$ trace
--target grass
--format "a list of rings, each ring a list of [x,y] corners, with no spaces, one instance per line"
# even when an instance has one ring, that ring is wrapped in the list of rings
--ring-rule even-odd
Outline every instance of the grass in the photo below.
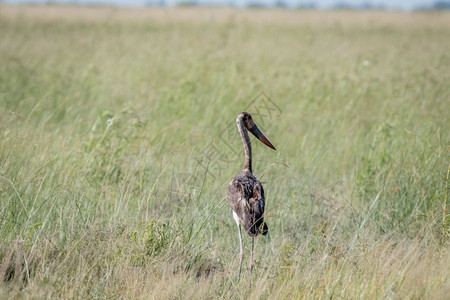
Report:
[[[450,19],[448,13],[334,12],[207,9],[186,8],[133,10],[108,8],[3,6],[0,10],[0,298],[247,298],[444,299],[450,291],[449,215],[448,211],[450,100]],[[253,140],[255,174],[264,183],[269,236],[257,239],[253,288],[247,288],[251,278],[247,267],[240,282],[236,281],[238,262],[238,235],[225,196],[228,182],[242,167],[243,155],[233,122],[237,114],[246,108],[279,151],[274,152]],[[244,239],[248,263],[249,239]]]

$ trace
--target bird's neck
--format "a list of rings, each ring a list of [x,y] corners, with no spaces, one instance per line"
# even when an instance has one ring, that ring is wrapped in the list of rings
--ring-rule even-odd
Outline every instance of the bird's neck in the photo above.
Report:
[[[252,153],[251,144],[247,128],[245,126],[242,121],[237,122],[239,132],[243,143],[245,154],[245,163],[243,171],[244,171],[248,170],[251,174],[252,172]]]

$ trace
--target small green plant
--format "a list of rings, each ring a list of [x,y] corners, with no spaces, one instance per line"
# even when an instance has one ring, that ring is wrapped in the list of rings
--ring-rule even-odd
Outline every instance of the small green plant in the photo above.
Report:
[[[168,247],[173,240],[172,233],[170,228],[167,223],[161,221],[153,220],[149,222],[140,223],[136,231],[132,232],[131,237],[132,241],[142,247],[145,255],[149,256],[153,256],[157,255],[167,247]]]

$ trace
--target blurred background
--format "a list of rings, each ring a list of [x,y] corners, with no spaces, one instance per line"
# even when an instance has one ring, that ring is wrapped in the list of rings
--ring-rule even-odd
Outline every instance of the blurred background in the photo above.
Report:
[[[450,9],[450,1],[430,0],[398,0],[394,1],[386,0],[340,0],[336,1],[330,0],[0,0],[0,3],[25,4],[66,4],[89,5],[111,5],[135,7],[154,6],[175,6],[179,5],[194,6],[219,6],[242,7],[270,7],[289,8],[293,9],[297,8],[316,9],[356,9],[397,10],[408,11],[417,10],[440,9]]]

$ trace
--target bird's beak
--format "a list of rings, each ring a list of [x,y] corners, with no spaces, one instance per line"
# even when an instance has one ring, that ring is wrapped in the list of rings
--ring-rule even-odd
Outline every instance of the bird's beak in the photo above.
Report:
[[[249,131],[257,138],[263,143],[267,146],[273,149],[273,150],[277,150],[276,149],[271,143],[264,135],[259,129],[256,125],[255,123],[252,128]]]

